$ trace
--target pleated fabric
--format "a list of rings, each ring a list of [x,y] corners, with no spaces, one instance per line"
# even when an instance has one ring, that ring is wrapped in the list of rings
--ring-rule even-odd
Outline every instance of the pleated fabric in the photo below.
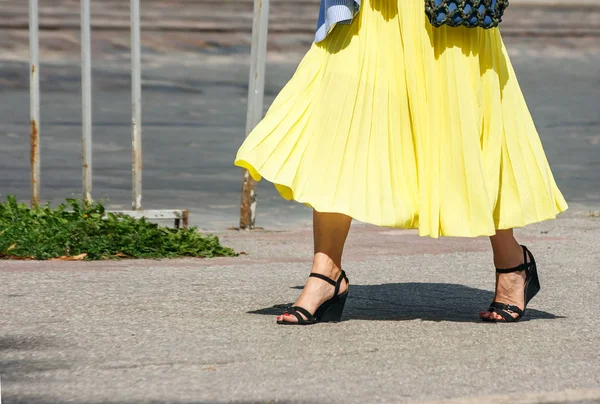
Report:
[[[514,228],[556,217],[567,205],[554,180],[540,140],[511,65],[498,29],[434,28],[425,20],[423,0],[366,0],[351,25],[340,25],[322,42],[312,45],[291,79],[276,98],[265,117],[249,135],[237,153],[235,164],[248,170],[257,182],[263,177],[274,183],[282,197],[308,204],[318,211],[343,213],[363,222],[398,228],[417,228],[422,236],[471,236],[494,235],[496,230]]]

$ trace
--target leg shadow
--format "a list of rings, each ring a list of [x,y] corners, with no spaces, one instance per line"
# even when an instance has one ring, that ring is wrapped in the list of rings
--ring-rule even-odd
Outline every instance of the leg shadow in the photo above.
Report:
[[[457,284],[437,283],[392,283],[377,285],[350,285],[350,292],[344,313],[343,320],[355,320],[398,321],[419,319],[425,321],[481,322],[478,313],[486,308],[494,296],[493,292],[469,287]],[[550,313],[534,309],[528,308],[522,321],[563,318]],[[248,312],[249,314],[278,315],[290,304],[278,304],[273,306]],[[294,289],[302,289],[301,286]]]

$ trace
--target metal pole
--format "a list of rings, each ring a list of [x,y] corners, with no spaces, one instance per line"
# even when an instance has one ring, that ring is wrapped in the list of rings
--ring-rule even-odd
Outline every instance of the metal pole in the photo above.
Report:
[[[38,0],[29,0],[29,32],[30,54],[30,154],[31,176],[31,206],[37,206],[40,202],[40,163],[39,140],[39,114],[40,108],[39,93],[39,63],[38,8]]]
[[[81,0],[81,54],[82,62],[81,66],[82,84],[82,165],[83,191],[83,198],[85,202],[92,202],[92,96],[91,69],[91,44],[90,11],[90,0]]]
[[[268,26],[269,6],[269,0],[254,0],[254,9],[251,52],[251,60],[249,81],[246,135],[247,136],[251,131],[262,119],[265,76],[265,70]],[[240,214],[240,229],[252,229],[255,227],[256,205],[256,193],[255,189],[256,185],[254,181],[245,169],[242,186],[242,194]]]
[[[141,130],[141,48],[140,25],[140,0],[131,0],[131,57],[132,91],[132,178],[133,186],[132,195],[133,197],[132,206],[134,210],[142,210],[142,165]]]

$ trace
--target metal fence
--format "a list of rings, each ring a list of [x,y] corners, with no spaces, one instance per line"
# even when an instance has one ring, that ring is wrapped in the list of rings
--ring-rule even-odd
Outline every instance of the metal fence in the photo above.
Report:
[[[142,91],[141,78],[141,41],[140,0],[130,0],[131,62],[132,106],[132,210],[114,212],[152,219],[174,219],[176,227],[188,225],[188,210],[144,210],[142,202],[142,144],[141,95]],[[89,202],[93,201],[93,127],[92,110],[91,35],[90,0],[80,0],[81,14],[81,71],[82,105],[82,192],[84,201]],[[29,0],[30,82],[30,147],[31,181],[31,205],[35,206],[40,204],[40,143],[43,139],[40,120],[40,83],[38,0]],[[251,60],[249,80],[246,132],[246,137],[262,118],[264,89],[269,7],[269,0],[254,0],[254,9],[252,33]],[[246,169],[243,177],[240,216],[240,229],[251,229],[255,228],[256,208],[256,185]]]
[[[134,217],[145,217],[149,219],[172,219],[177,227],[188,225],[188,209],[170,210],[144,210],[142,203],[142,170],[141,71],[140,0],[130,0],[132,107],[132,210],[114,212],[127,214]],[[82,188],[84,201],[89,202],[93,199],[93,183],[92,134],[93,130],[92,115],[91,46],[90,0],[81,0],[81,69],[82,91]],[[31,181],[31,205],[35,206],[40,204],[40,143],[43,139],[40,120],[40,94],[39,75],[40,71],[39,48],[38,0],[29,0],[30,81],[30,147]]]

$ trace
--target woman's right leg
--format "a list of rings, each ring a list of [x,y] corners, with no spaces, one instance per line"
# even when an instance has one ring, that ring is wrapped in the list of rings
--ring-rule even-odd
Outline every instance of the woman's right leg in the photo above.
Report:
[[[324,213],[313,211],[314,258],[311,272],[321,274],[336,281],[341,273],[341,262],[344,245],[351,225],[351,217],[336,213]],[[318,278],[309,277],[301,294],[294,304],[303,308],[314,314],[320,305],[327,300],[333,297],[334,289],[332,285]],[[278,317],[278,321],[297,322],[296,316],[283,314]],[[341,294],[349,287],[344,280],[340,289]]]

